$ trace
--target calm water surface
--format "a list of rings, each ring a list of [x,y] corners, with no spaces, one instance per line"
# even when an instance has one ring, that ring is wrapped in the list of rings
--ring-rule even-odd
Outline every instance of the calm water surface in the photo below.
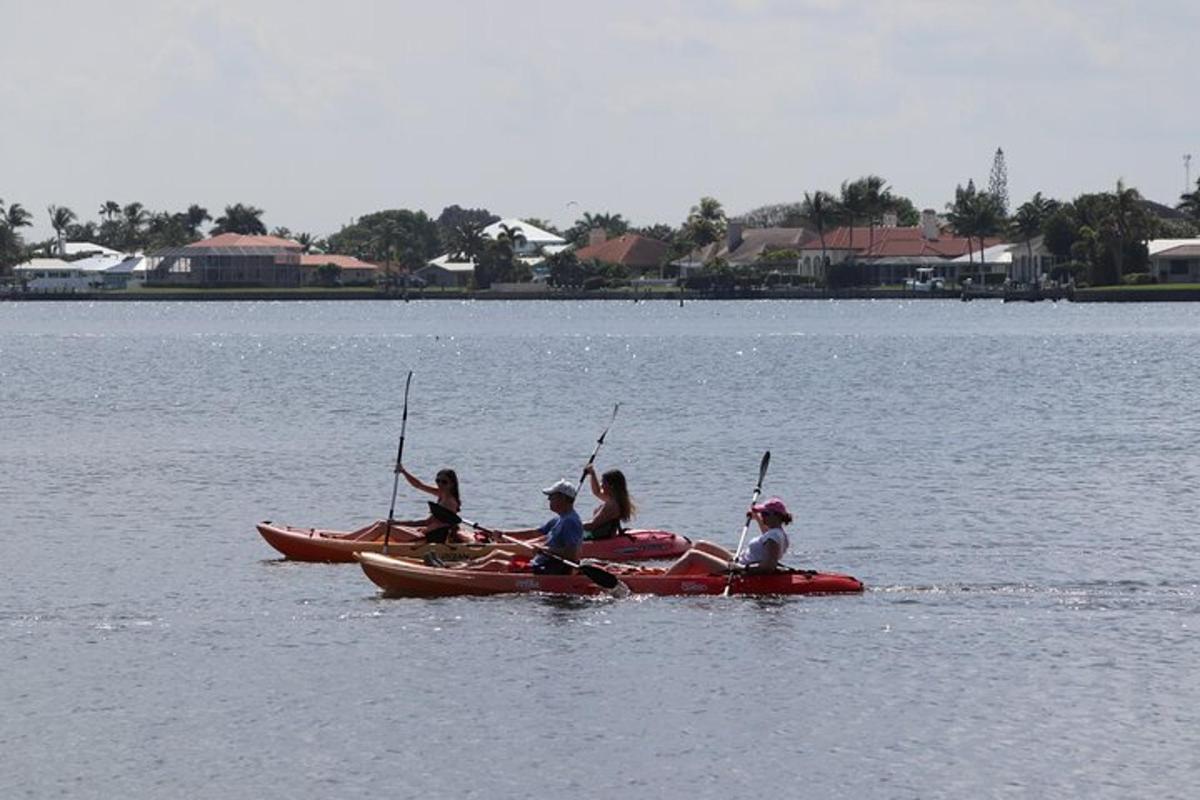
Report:
[[[929,302],[463,303],[0,304],[0,798],[730,797],[850,794],[866,797],[1193,797],[1200,782],[1200,602],[1196,488],[1200,483],[1200,307]],[[258,519],[347,528],[387,514],[405,374],[414,376],[404,460],[422,475],[452,465],[462,477],[466,514],[488,525],[538,524],[548,516],[538,487],[579,472],[617,400],[623,405],[597,463],[626,470],[646,524],[734,545],[763,450],[773,451],[765,488],[793,506],[793,563],[855,573],[871,587],[863,597],[744,600],[735,598],[382,600],[357,567],[282,563],[253,530]],[[402,513],[418,513],[421,498],[402,486]]]

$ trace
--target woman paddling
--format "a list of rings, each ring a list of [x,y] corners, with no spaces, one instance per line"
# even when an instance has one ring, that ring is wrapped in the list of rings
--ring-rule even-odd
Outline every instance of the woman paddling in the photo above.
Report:
[[[776,497],[751,507],[751,515],[760,527],[760,535],[751,540],[745,550],[737,556],[714,544],[702,541],[698,542],[666,570],[664,574],[725,574],[731,571],[747,574],[756,574],[774,572],[789,548],[789,538],[783,526],[792,523],[792,517],[783,501]]]
[[[440,521],[432,516],[417,520],[392,520],[390,539],[397,542],[414,541],[444,542],[449,541],[474,541],[473,537],[460,534],[457,527]],[[434,496],[438,504],[450,509],[457,514],[461,509],[461,500],[458,479],[455,470],[447,468],[439,470],[435,477],[434,485],[424,483],[401,465],[397,465],[396,471],[403,476],[412,487]],[[385,522],[374,525],[374,538],[383,538]]]
[[[589,463],[584,470],[584,474],[590,478],[591,491],[602,502],[595,510],[591,519],[583,524],[585,539],[592,540],[606,539],[617,535],[623,527],[638,512],[629,495],[626,479],[623,473],[616,469],[607,471],[598,479],[593,465]]]

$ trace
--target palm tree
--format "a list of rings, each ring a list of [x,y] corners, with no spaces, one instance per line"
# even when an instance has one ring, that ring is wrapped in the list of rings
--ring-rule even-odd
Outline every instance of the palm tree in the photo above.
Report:
[[[1125,186],[1122,179],[1118,179],[1112,199],[1111,226],[1112,250],[1117,282],[1119,283],[1125,270],[1125,262],[1128,249],[1134,243],[1149,237],[1151,224],[1147,213],[1142,205],[1142,198],[1137,189]]]
[[[691,208],[685,227],[687,233],[693,245],[697,247],[703,247],[719,241],[724,236],[727,222],[724,210],[720,202],[712,197],[706,196],[701,198],[700,202]]]
[[[116,216],[121,213],[121,207],[119,203],[110,200],[103,203],[99,210],[99,215],[103,217],[108,221],[114,220]]]
[[[956,188],[956,198],[954,203],[947,205],[949,222],[957,234],[967,239],[969,260],[973,262],[973,256],[971,240],[973,236],[978,239],[980,256],[979,275],[982,284],[983,278],[985,240],[1002,232],[1004,228],[1004,216],[1000,207],[1000,201],[990,193],[980,193],[976,191],[972,180],[965,189],[961,185]]]
[[[142,203],[134,202],[125,206],[122,210],[121,232],[123,247],[127,250],[134,250],[144,243],[144,229],[151,216]]]
[[[829,193],[821,190],[817,190],[811,194],[805,193],[801,212],[817,230],[820,239],[822,251],[821,264],[822,277],[828,265],[828,260],[826,248],[825,232],[829,224],[835,220],[837,211],[836,207],[837,203],[836,199]]]
[[[469,222],[453,227],[450,238],[450,249],[454,260],[462,262],[476,262],[486,246],[486,240],[482,233],[484,225],[474,222]]]
[[[51,204],[47,209],[51,221],[51,225],[56,233],[58,252],[60,256],[65,254],[65,240],[66,230],[69,225],[77,219],[76,215],[73,211],[66,207],[59,207]]]
[[[215,236],[224,233],[235,233],[247,235],[267,235],[267,229],[261,220],[264,210],[238,203],[231,206],[226,206],[223,216],[216,219],[215,224],[210,233]]]
[[[1033,263],[1032,239],[1041,234],[1045,222],[1057,206],[1055,201],[1044,198],[1041,192],[1037,192],[1033,197],[1018,208],[1012,220],[1014,232],[1026,243],[1030,272],[1029,279],[1036,279],[1037,273]],[[1021,275],[1022,280],[1027,276]]]
[[[3,209],[3,202],[0,200],[0,221],[9,228],[15,231],[17,228],[30,226],[32,223],[32,214],[22,207],[20,203],[12,203],[5,212]]]
[[[297,243],[301,245],[302,252],[307,254],[312,250],[317,239],[310,233],[303,232],[296,235],[294,239]]]
[[[865,187],[861,181],[848,182],[844,181],[841,186],[841,194],[839,205],[846,223],[849,229],[849,240],[848,247],[851,259],[856,258],[853,247],[855,222],[867,213],[867,199],[865,193]]]
[[[869,175],[858,180],[862,187],[863,209],[867,217],[869,229],[869,239],[868,254],[873,250],[873,235],[874,227],[881,221],[883,213],[892,205],[893,199],[885,180],[878,175]]]
[[[201,238],[200,227],[203,223],[213,220],[207,209],[197,204],[191,204],[183,216],[184,227],[190,239],[195,240]]]
[[[1181,211],[1185,212],[1194,219],[1200,221],[1200,179],[1197,179],[1196,186],[1198,187],[1192,192],[1180,195],[1180,201],[1176,208]]]

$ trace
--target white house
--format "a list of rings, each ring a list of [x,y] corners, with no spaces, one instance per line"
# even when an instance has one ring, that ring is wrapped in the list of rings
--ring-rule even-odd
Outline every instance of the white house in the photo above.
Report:
[[[1161,283],[1200,283],[1200,239],[1165,239],[1151,240],[1147,242],[1150,263],[1149,270]]]
[[[514,247],[514,254],[522,262],[531,267],[540,265],[545,257],[565,250],[571,246],[561,237],[516,218],[505,218],[482,228],[481,235],[494,241],[501,232],[503,226],[521,234],[525,238]],[[432,260],[415,273],[430,285],[441,286],[466,286],[474,273],[475,265],[473,261],[457,261],[452,258],[453,254],[447,253]]]
[[[13,267],[13,274],[30,291],[75,292],[89,291],[95,276],[81,269],[74,263],[57,258],[34,258]]]

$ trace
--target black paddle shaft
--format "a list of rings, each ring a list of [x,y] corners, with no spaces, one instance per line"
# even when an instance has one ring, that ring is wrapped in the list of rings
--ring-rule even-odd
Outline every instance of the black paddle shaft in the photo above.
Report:
[[[409,370],[406,380],[402,418],[402,426],[398,446],[394,475],[393,492],[386,525],[383,552],[387,553],[388,549],[398,487],[406,429],[409,391],[413,374],[412,370]]]
[[[599,437],[595,447],[581,474],[579,483],[581,488],[586,477],[588,468],[592,466],[610,428],[615,420],[621,404],[619,402],[614,405],[612,416],[609,423]]]

